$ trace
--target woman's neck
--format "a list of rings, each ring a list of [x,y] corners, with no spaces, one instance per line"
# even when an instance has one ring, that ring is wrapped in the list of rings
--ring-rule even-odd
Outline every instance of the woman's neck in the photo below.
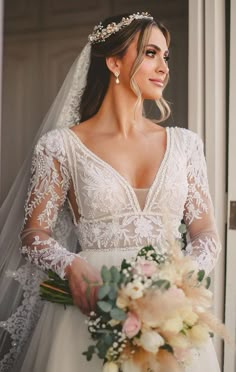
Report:
[[[144,125],[145,119],[142,114],[143,110],[143,101],[137,104],[138,100],[134,93],[123,89],[122,86],[109,86],[108,90],[105,96],[102,104],[97,114],[95,115],[98,122],[105,126],[109,125],[109,130],[116,132],[125,137],[128,137],[135,127],[135,129],[141,128]]]

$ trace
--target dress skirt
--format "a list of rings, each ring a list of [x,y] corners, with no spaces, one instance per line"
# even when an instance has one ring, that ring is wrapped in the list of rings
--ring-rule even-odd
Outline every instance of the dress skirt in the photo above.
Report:
[[[102,361],[94,355],[92,360],[87,362],[86,358],[82,353],[87,350],[88,346],[93,344],[85,322],[87,317],[81,313],[77,307],[68,305],[65,309],[62,305],[46,303],[44,307],[38,323],[35,329],[31,340],[22,366],[20,372],[98,372],[102,371]],[[109,266],[114,265],[118,266],[124,257],[128,258],[136,255],[137,249],[126,250],[114,249],[106,251],[84,251],[83,254],[89,263],[99,269],[103,264]],[[206,346],[200,352],[198,356],[193,361],[191,365],[185,368],[185,372],[220,372],[220,369],[211,339]]]

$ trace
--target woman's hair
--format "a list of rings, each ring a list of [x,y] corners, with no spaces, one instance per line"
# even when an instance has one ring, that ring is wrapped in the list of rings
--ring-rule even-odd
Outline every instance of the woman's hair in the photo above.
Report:
[[[87,82],[85,90],[82,96],[80,107],[80,121],[82,122],[90,118],[97,113],[102,103],[108,88],[110,76],[111,73],[106,64],[106,57],[114,56],[121,58],[124,56],[130,44],[133,40],[138,31],[140,32],[137,45],[137,56],[132,67],[130,75],[130,85],[132,89],[137,96],[137,103],[142,100],[141,93],[138,86],[135,81],[134,77],[143,59],[143,51],[145,46],[148,42],[150,35],[153,26],[158,27],[165,37],[168,47],[170,43],[170,35],[168,31],[161,23],[150,18],[134,19],[130,25],[123,27],[117,32],[108,37],[104,42],[101,42],[92,44],[91,53],[91,60],[87,78]],[[168,118],[170,114],[170,109],[168,104],[162,96],[156,103],[160,111],[160,117],[158,122],[162,122]],[[128,13],[123,15],[107,18],[101,23],[105,27],[112,22],[119,23],[123,17],[129,17]],[[169,76],[167,75],[165,82],[165,87],[167,83]]]

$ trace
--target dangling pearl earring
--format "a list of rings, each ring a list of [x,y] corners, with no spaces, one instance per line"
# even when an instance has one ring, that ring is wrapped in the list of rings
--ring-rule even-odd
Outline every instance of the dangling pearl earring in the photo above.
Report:
[[[116,78],[115,80],[116,84],[119,84],[120,82],[119,77],[120,73],[119,72],[115,72],[114,74]]]

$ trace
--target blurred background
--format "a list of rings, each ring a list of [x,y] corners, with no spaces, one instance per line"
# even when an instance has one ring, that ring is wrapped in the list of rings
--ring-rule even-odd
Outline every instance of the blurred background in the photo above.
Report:
[[[6,197],[8,190],[15,178],[30,145],[41,122],[57,93],[73,61],[77,56],[87,41],[88,35],[99,21],[113,14],[118,14],[127,12],[131,14],[138,11],[148,11],[155,17],[164,22],[171,32],[172,37],[170,66],[171,74],[171,81],[166,91],[167,100],[171,102],[173,111],[172,116],[166,125],[177,125],[187,127],[188,97],[188,0],[177,1],[173,0],[160,1],[154,0],[139,1],[127,0],[89,0],[85,1],[77,0],[30,0],[6,0],[4,8],[4,33],[2,99],[2,135],[4,139],[2,146],[2,157],[8,161],[2,161],[2,187],[1,202]],[[14,160],[9,158],[9,148],[14,149]],[[154,110],[155,104],[147,110]]]

